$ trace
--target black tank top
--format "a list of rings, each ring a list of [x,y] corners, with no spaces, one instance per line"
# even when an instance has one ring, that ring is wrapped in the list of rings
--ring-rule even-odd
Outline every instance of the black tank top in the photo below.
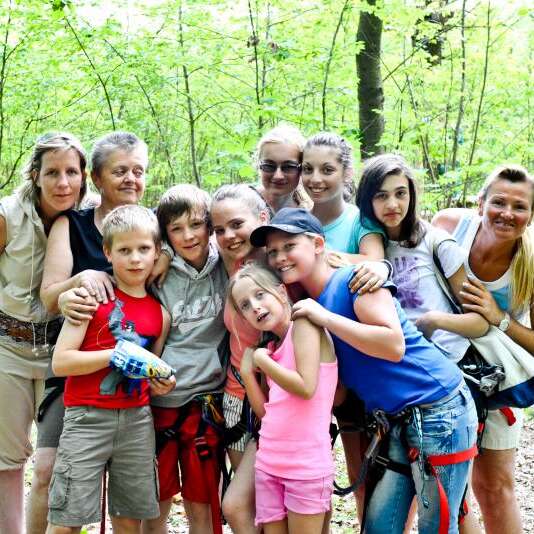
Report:
[[[88,269],[104,271],[112,275],[112,267],[104,255],[102,241],[102,236],[94,223],[94,208],[91,208],[78,211],[70,210],[66,214],[69,220],[69,226],[70,246],[73,258],[73,267],[71,276]]]

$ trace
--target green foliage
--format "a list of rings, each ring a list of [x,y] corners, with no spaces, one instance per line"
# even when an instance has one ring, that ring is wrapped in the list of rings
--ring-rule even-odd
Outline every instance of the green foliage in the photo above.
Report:
[[[196,171],[204,187],[211,189],[222,183],[255,179],[251,156],[260,134],[280,121],[292,122],[310,135],[322,127],[322,95],[327,62],[330,66],[324,99],[327,128],[338,131],[359,148],[356,56],[363,46],[355,38],[360,10],[370,8],[364,0],[349,1],[333,47],[332,40],[345,1],[289,0],[178,0],[97,2],[85,0],[27,0],[23,2],[3,2],[0,6],[0,186],[3,195],[17,185],[19,169],[36,136],[47,130],[62,129],[78,134],[89,149],[95,138],[115,127],[137,132],[150,146],[151,167],[146,201],[153,204],[171,183],[194,180]],[[384,149],[403,152],[424,177],[427,209],[452,204],[475,192],[486,173],[498,163],[511,160],[531,167],[534,158],[532,77],[534,33],[532,29],[533,12],[525,0],[496,4],[489,14],[490,30],[487,42],[487,2],[472,4],[465,18],[465,86],[461,92],[461,2],[404,2],[391,0],[371,9],[383,19],[382,52],[386,128],[383,138]],[[462,101],[464,110],[458,127],[458,111]],[[486,82],[480,104],[487,55]],[[439,58],[431,52],[441,45]]]

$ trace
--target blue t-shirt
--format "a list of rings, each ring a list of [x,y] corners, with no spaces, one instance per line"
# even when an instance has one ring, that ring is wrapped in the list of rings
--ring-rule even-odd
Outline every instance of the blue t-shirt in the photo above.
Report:
[[[462,375],[457,366],[446,358],[431,342],[427,341],[408,319],[396,299],[393,299],[405,338],[405,354],[402,360],[397,363],[367,355],[332,334],[339,367],[339,376],[344,385],[355,392],[364,402],[367,410],[381,409],[390,414],[397,413],[406,407],[432,403],[452,393],[462,380]],[[348,266],[335,271],[317,300],[320,304],[333,313],[358,321],[353,306],[359,294],[351,294],[348,284],[352,274],[352,267]],[[383,287],[395,287],[390,282]]]
[[[359,209],[355,205],[346,203],[344,210],[340,216],[332,222],[323,226],[324,233],[327,247],[332,250],[356,255],[359,251],[360,240],[368,234],[376,233],[385,236],[384,231],[378,226],[372,223],[369,224],[369,228],[363,226],[361,222]]]

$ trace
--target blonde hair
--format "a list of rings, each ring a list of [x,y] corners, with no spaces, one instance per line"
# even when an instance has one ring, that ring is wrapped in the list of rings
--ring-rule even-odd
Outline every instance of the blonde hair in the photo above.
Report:
[[[231,278],[228,285],[227,294],[227,299],[236,311],[241,315],[241,311],[233,295],[233,290],[237,282],[247,278],[253,281],[256,285],[277,298],[281,302],[287,304],[289,310],[290,303],[289,299],[284,300],[277,289],[284,284],[272,270],[265,266],[255,262],[250,262],[241,267]]]
[[[534,231],[531,226],[527,226],[524,233],[517,241],[517,247],[510,266],[512,274],[511,287],[511,309],[517,312],[522,312],[531,305],[534,295],[534,275],[531,270],[534,263]],[[519,165],[510,164],[497,167],[487,178],[478,195],[480,200],[485,201],[492,185],[499,180],[506,180],[512,183],[529,183],[532,191],[530,206],[534,212],[534,179],[525,168]]]
[[[79,205],[85,194],[87,189],[85,171],[87,163],[87,159],[85,151],[81,143],[78,138],[71,134],[66,132],[49,132],[40,136],[36,141],[29,159],[22,169],[22,176],[25,180],[18,190],[22,197],[29,199],[37,206],[39,206],[40,200],[40,189],[36,182],[42,166],[42,161],[44,154],[50,151],[67,151],[71,149],[77,153],[79,158],[80,170],[82,174],[82,180],[79,197],[76,204]]]
[[[110,250],[112,246],[114,237],[118,234],[135,231],[150,233],[156,246],[160,246],[160,232],[158,222],[154,213],[150,210],[144,207],[136,205],[124,205],[116,208],[106,215],[102,224],[103,248]]]
[[[299,150],[299,162],[301,164],[304,147],[306,143],[306,139],[298,128],[289,124],[281,123],[264,134],[257,143],[254,155],[254,163],[257,168],[259,165],[263,148],[266,144],[276,144],[293,145]],[[299,183],[292,196],[297,206],[305,207],[310,210],[313,204],[299,180]]]

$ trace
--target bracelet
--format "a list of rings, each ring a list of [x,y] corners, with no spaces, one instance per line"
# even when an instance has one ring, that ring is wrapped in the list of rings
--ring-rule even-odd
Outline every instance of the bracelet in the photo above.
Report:
[[[388,269],[388,274],[387,279],[389,280],[391,277],[393,269],[392,263],[386,259],[379,260],[386,265]]]

